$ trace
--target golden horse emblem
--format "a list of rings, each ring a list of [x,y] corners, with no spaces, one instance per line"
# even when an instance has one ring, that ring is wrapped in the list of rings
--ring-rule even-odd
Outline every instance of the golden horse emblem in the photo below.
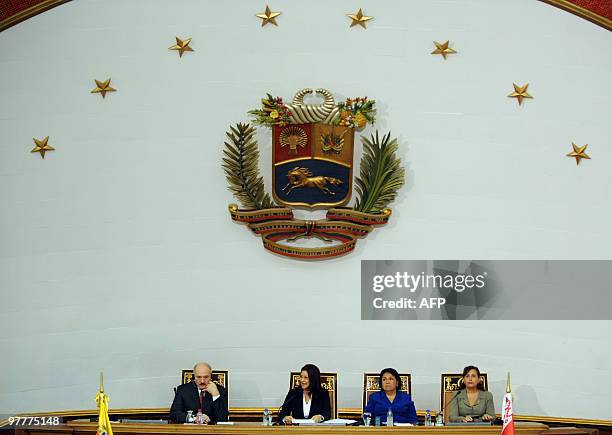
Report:
[[[288,196],[293,189],[305,187],[308,188],[319,188],[324,193],[334,195],[336,194],[326,186],[328,183],[332,185],[339,185],[343,183],[342,181],[334,177],[322,176],[313,176],[313,172],[308,169],[303,167],[295,167],[286,174],[289,181],[286,186],[281,190],[285,191]]]

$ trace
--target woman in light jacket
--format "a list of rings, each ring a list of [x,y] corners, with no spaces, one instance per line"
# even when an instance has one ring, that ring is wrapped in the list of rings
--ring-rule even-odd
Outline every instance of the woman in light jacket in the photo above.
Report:
[[[480,372],[477,366],[466,366],[463,371],[463,382],[459,391],[451,400],[448,405],[449,419],[452,422],[471,422],[476,420],[491,421],[495,419],[495,411],[493,397],[491,392],[485,391],[480,379]]]

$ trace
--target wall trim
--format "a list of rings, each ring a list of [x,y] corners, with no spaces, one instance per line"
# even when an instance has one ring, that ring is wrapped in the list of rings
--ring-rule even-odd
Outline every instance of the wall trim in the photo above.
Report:
[[[572,3],[566,0],[539,0],[541,1],[564,10],[575,15],[587,20],[604,28],[608,30],[612,31],[612,20],[601,16],[589,10]]]
[[[23,21],[48,10],[55,7],[68,2],[72,0],[45,0],[37,4],[21,11],[0,21],[0,32],[1,32]]]
[[[608,30],[612,30],[612,20],[601,16],[589,10],[574,4],[566,0],[539,0],[541,1],[564,10],[596,24]],[[0,22],[0,32],[21,22],[32,17],[71,0],[44,0],[42,2],[21,11],[1,21]]]

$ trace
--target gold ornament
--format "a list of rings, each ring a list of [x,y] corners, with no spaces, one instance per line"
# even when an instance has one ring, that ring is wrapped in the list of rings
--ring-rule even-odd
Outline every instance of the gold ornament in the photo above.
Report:
[[[447,55],[451,54],[455,54],[457,53],[454,49],[450,48],[449,47],[449,40],[448,40],[444,43],[440,43],[436,41],[433,41],[434,45],[437,46],[435,50],[431,52],[432,55],[439,54],[446,60],[447,59]]]
[[[346,254],[354,250],[357,239],[364,237],[376,227],[387,224],[391,213],[388,204],[393,201],[404,182],[404,168],[396,155],[398,143],[387,134],[380,140],[378,132],[369,139],[362,137],[363,151],[359,174],[354,180],[357,197],[354,208],[338,207],[347,204],[353,191],[354,153],[354,127],[375,122],[375,101],[366,97],[348,98],[345,102],[337,103],[330,91],[323,89],[304,89],[295,94],[290,104],[285,104],[283,98],[267,93],[260,108],[248,111],[257,124],[272,128],[272,176],[273,196],[267,194],[259,169],[259,154],[254,127],[239,123],[228,131],[222,161],[229,188],[245,209],[231,203],[228,208],[233,221],[246,224],[251,231],[261,236],[266,249],[279,255],[307,260],[326,259]],[[313,209],[328,208],[327,217],[315,221],[295,219],[292,209],[281,205]],[[294,247],[280,242],[314,237],[326,241],[335,241],[334,245],[311,248]],[[314,92],[323,97],[324,101],[314,105],[304,103],[304,97]]]
[[[41,156],[44,160],[44,158],[46,151],[54,151],[55,149],[49,145],[48,146],[48,142],[49,136],[48,136],[41,140],[34,138],[33,139],[34,143],[36,144],[35,148],[31,150],[31,153],[39,152]]]
[[[337,194],[327,187],[327,183],[331,186],[336,186],[344,183],[342,180],[329,176],[320,175],[315,177],[310,169],[298,166],[288,171],[287,176],[289,180],[286,186],[281,189],[288,195],[296,188],[317,188],[324,194],[336,195]]]
[[[570,157],[574,157],[576,160],[576,164],[579,165],[581,159],[590,159],[590,156],[587,155],[585,151],[589,144],[585,144],[585,145],[581,147],[572,142],[573,151],[567,154],[566,156]]]
[[[106,93],[109,92],[116,92],[116,89],[115,89],[110,86],[111,78],[110,78],[105,81],[103,81],[95,80],[96,86],[97,87],[92,90],[91,89],[91,93],[100,93],[103,98],[105,98]]]
[[[344,135],[339,135],[335,134],[332,129],[332,131],[321,135],[320,137],[321,149],[324,155],[328,155],[333,153],[337,154],[341,154],[345,142]]]
[[[514,91],[514,92],[508,95],[508,97],[513,98],[517,98],[518,100],[519,105],[521,105],[524,98],[528,98],[530,99],[534,98],[528,93],[527,94],[527,89],[529,85],[528,83],[521,87],[513,83]]]
[[[347,15],[352,21],[350,27],[352,27],[356,25],[359,25],[366,29],[366,25],[367,21],[371,20],[373,17],[364,15],[362,9],[360,8],[356,14],[347,14]]]
[[[169,46],[169,50],[173,50],[178,51],[180,59],[185,51],[188,51],[192,52],[195,50],[189,46],[190,42],[191,42],[192,38],[188,38],[184,40],[179,39],[181,38],[175,37],[176,41],[176,44],[170,47]]]
[[[262,27],[269,23],[273,24],[276,26],[278,26],[276,19],[281,13],[282,12],[272,12],[267,4],[265,11],[265,12],[257,14],[255,15],[259,18],[263,20],[262,21],[261,25]]]
[[[294,155],[298,154],[298,146],[303,148],[307,145],[308,141],[308,137],[306,133],[302,128],[295,126],[289,126],[282,131],[280,135],[279,140],[281,147],[289,146],[289,154]]]

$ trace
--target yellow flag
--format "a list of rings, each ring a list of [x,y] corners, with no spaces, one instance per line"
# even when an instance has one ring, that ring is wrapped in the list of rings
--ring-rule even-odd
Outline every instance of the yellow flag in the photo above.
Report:
[[[108,413],[108,408],[109,396],[104,393],[104,390],[102,378],[102,374],[101,372],[100,388],[95,398],[99,411],[98,429],[97,430],[96,435],[113,435],[112,429]]]

